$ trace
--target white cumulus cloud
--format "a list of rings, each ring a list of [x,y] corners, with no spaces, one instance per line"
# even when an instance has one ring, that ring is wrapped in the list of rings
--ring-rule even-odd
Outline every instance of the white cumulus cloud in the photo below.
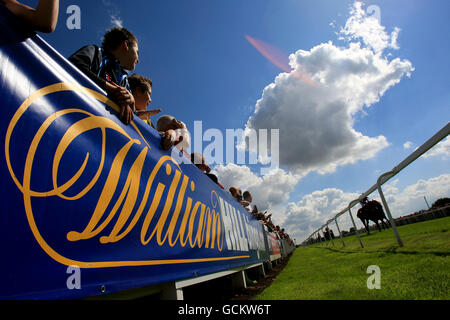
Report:
[[[390,60],[382,54],[382,50],[397,42],[398,28],[389,36],[376,18],[367,16],[361,6],[356,4],[342,34],[350,41],[346,47],[340,47],[330,42],[320,44],[309,50],[300,50],[290,55],[290,64],[292,72],[279,74],[272,83],[265,87],[261,97],[256,103],[254,112],[247,121],[246,130],[255,129],[279,129],[280,140],[279,145],[280,165],[286,166],[288,170],[303,175],[313,170],[322,173],[331,173],[338,167],[369,159],[373,157],[381,150],[389,145],[387,138],[382,135],[370,137],[354,129],[354,117],[358,113],[377,103],[387,90],[398,83],[405,76],[409,76],[414,69],[410,61],[396,58]],[[318,85],[312,85],[310,81],[302,81],[298,75],[306,75]],[[354,40],[363,38],[363,44]],[[270,143],[267,150],[270,152]]]
[[[113,15],[111,17],[111,25],[114,27],[123,27],[123,22],[121,18],[117,16]]]
[[[431,206],[433,202],[442,197],[450,197],[450,174],[445,174],[425,180],[421,179],[414,184],[407,187],[403,190],[399,190],[396,186],[396,180],[392,184],[388,182],[383,189],[392,214],[394,218],[415,212],[424,209],[428,209],[424,197],[426,198],[430,206]]]
[[[428,158],[437,156],[441,155],[446,158],[445,159],[449,158],[450,154],[450,140],[447,136],[447,138],[443,140],[436,145],[424,154],[423,155],[424,158]]]
[[[260,178],[257,174],[253,173],[249,167],[244,165],[237,165],[230,163],[225,166],[223,165],[219,165],[214,168],[213,172],[217,175],[220,182],[225,188],[227,190],[232,186],[237,186],[243,191],[248,190],[252,195],[253,200],[251,205],[256,205],[261,212],[274,206],[289,200],[289,195],[301,177],[289,173],[279,168],[272,171]]]
[[[120,12],[116,4],[109,0],[102,0],[102,2],[110,17],[110,23],[112,27],[123,27],[123,20],[120,16]]]
[[[353,40],[362,40],[364,44],[372,49],[377,53],[382,52],[385,48],[399,49],[397,42],[400,30],[397,26],[390,35],[386,32],[386,28],[380,24],[380,20],[376,14],[369,16],[364,8],[362,3],[357,1],[353,5],[350,11],[350,17],[347,21],[344,28],[341,28],[340,32],[342,36],[342,39]]]
[[[360,194],[354,193],[347,193],[339,189],[333,188],[327,188],[327,189],[316,191],[303,197],[299,202],[290,202],[286,208],[286,218],[283,222],[283,225],[292,238],[296,238],[300,242],[306,239],[310,234],[316,230],[342,210],[346,208],[351,201],[358,198]],[[351,221],[348,214],[344,214],[338,221],[339,226],[341,231],[346,230],[348,231],[351,225]],[[334,221],[329,227],[334,229],[335,235],[338,235]],[[356,214],[355,210],[353,210],[352,214]]]
[[[403,148],[406,150],[410,149],[413,145],[414,144],[410,141],[408,141],[403,144]]]

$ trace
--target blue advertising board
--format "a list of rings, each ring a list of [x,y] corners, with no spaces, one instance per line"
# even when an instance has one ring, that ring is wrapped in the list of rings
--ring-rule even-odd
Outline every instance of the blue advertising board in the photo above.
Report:
[[[0,147],[4,154],[0,163],[0,191],[3,197],[0,207],[0,226],[2,261],[0,265],[0,299],[71,299],[99,295],[103,285],[107,293],[183,279],[261,262],[267,259],[264,242],[265,237],[261,224],[236,201],[181,154],[160,149],[160,134],[137,117],[130,125],[124,125],[117,116],[118,108],[101,89],[37,35],[27,29],[0,3],[0,91],[2,116],[0,120]],[[72,266],[81,269],[81,288],[68,288],[67,282]]]

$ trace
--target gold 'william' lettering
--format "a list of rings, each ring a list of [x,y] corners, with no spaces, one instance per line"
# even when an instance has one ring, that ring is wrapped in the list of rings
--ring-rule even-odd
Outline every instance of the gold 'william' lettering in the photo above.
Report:
[[[150,203],[149,209],[146,213],[141,228],[141,244],[146,245],[155,237],[157,246],[162,246],[167,242],[172,247],[179,243],[182,248],[189,242],[190,247],[214,249],[222,251],[224,239],[221,216],[218,206],[218,197],[213,189],[211,193],[211,208],[199,201],[194,202],[192,198],[186,194],[187,189],[194,193],[196,185],[181,170],[177,163],[169,156],[163,156],[158,159],[143,187],[143,171],[150,147],[134,123],[131,124],[147,146],[142,146],[140,140],[132,139],[123,128],[110,119],[75,108],[57,111],[45,119],[33,138],[26,156],[22,184],[15,174],[10,161],[11,139],[16,125],[33,102],[47,94],[71,90],[79,92],[104,103],[117,110],[117,106],[106,97],[92,90],[75,85],[64,83],[58,83],[38,90],[25,100],[13,116],[6,132],[5,145],[5,153],[6,163],[12,179],[24,196],[24,207],[31,230],[42,249],[55,260],[67,265],[75,264],[85,268],[182,263],[205,261],[216,261],[245,258],[249,256],[217,257],[192,259],[125,261],[108,261],[86,262],[74,260],[65,257],[56,251],[45,241],[36,224],[31,201],[33,197],[50,197],[55,196],[68,201],[79,200],[96,185],[103,170],[106,156],[106,130],[111,130],[121,134],[126,138],[126,143],[115,155],[94,210],[82,231],[71,230],[65,235],[68,241],[79,241],[97,237],[117,217],[109,234],[100,237],[99,242],[103,244],[118,242],[133,230],[144,212],[144,208]],[[77,137],[90,130],[100,130],[102,139],[100,164],[94,176],[80,192],[72,197],[62,194],[77,183],[87,166],[90,153],[86,153],[83,164],[73,176],[62,185],[58,185],[58,172],[64,169],[63,157],[66,150]],[[34,159],[41,141],[46,131],[56,119],[72,113],[82,114],[86,116],[68,128],[59,143],[53,158],[52,174],[53,190],[37,191],[31,189],[31,179]],[[164,164],[166,176],[172,176],[162,212],[157,214],[166,186],[159,181],[150,201],[150,191]],[[133,146],[139,146],[140,151],[130,168],[121,191],[118,187],[125,160]],[[110,212],[107,212],[116,191],[120,193]],[[159,218],[152,230],[150,226],[156,213]],[[139,194],[142,188],[144,192],[139,202]],[[181,208],[185,206],[184,213],[181,217]],[[176,228],[181,218],[181,222],[177,233]],[[172,211],[173,203],[177,197],[175,207]],[[179,170],[173,170],[171,166],[176,166]]]
[[[212,210],[200,201],[196,202],[192,209],[192,197],[187,197],[185,210],[176,238],[174,239],[176,226],[180,218],[180,214],[190,177],[184,175],[181,180],[182,175],[181,171],[175,170],[165,201],[163,209],[155,226],[149,231],[150,225],[159,206],[166,186],[159,182],[141,228],[141,245],[146,245],[156,236],[156,243],[160,246],[164,245],[169,238],[168,243],[172,248],[178,241],[183,248],[189,242],[190,247],[207,248],[214,249],[217,241],[217,249],[222,251],[221,236],[221,223],[219,211]],[[142,214],[155,178],[164,163],[172,159],[168,156],[161,157],[150,174],[141,203],[130,222],[130,219],[137,199],[145,158],[148,151],[147,146],[143,149],[131,167],[122,190],[112,209],[104,220],[100,222],[105,215],[119,182],[120,172],[127,154],[136,141],[130,140],[117,154],[111,166],[110,171],[96,207],[89,221],[82,232],[72,231],[68,232],[67,237],[68,241],[78,241],[96,236],[109,225],[122,205],[122,209],[109,235],[100,237],[99,241],[104,244],[119,241],[129,233],[135,226]],[[174,211],[165,234],[164,230],[167,224],[180,180],[182,181]],[[165,167],[167,176],[172,175],[172,168],[168,162]],[[194,182],[190,181],[191,191],[195,190]],[[216,204],[212,198],[212,203],[215,209]],[[124,227],[129,220],[128,226]]]

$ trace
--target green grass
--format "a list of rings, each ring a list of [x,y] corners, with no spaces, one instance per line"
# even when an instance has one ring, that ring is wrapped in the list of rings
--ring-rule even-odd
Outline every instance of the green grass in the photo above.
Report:
[[[450,299],[450,217],[397,227],[405,246],[399,247],[392,229],[385,230],[381,232],[375,231],[370,235],[364,234],[360,236],[365,248],[361,248],[356,236],[344,238],[346,246],[342,245],[340,238],[334,239],[334,245],[330,243],[297,248],[294,252],[285,268],[268,288],[254,299],[273,300],[360,300],[381,300],[385,299],[396,300],[423,300]],[[367,281],[371,274],[366,272],[369,265],[376,265],[380,267],[381,273],[381,289],[367,289]]]

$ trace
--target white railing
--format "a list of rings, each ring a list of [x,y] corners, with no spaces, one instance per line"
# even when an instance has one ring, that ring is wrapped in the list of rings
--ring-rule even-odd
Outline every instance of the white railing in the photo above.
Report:
[[[450,134],[450,123],[448,123],[427,141],[391,170],[379,176],[376,183],[369,189],[365,192],[357,199],[351,201],[347,207],[338,213],[331,219],[329,220],[323,225],[312,233],[303,243],[306,244],[312,238],[321,231],[323,234],[323,229],[328,227],[329,224],[334,221],[338,230],[343,245],[345,245],[337,220],[338,217],[344,214],[348,211],[350,217],[361,247],[364,247],[350,209],[362,200],[376,190],[379,192],[385,212],[386,212],[400,248],[403,246],[403,242],[400,237],[394,220],[392,217],[390,210],[383,193],[381,186],[430,149]]]

